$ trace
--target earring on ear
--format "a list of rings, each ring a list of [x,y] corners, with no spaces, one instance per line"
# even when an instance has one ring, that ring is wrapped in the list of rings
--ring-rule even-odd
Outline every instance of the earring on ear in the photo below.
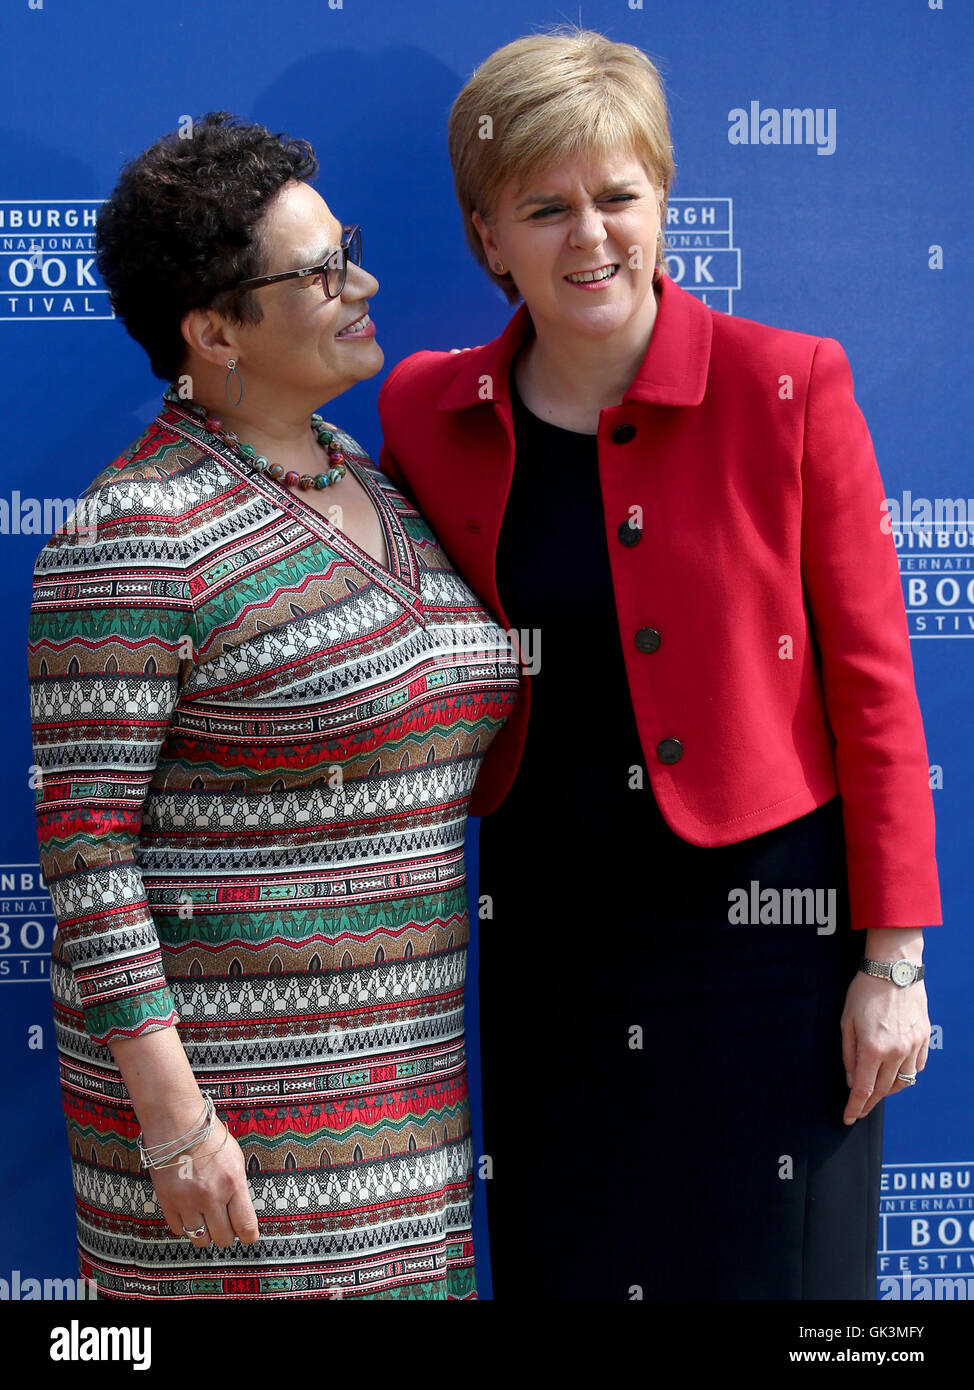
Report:
[[[235,358],[227,360],[227,375],[225,381],[225,391],[227,398],[231,405],[238,407],[242,400],[244,392],[244,386],[243,379],[237,370]],[[230,381],[235,376],[239,389],[239,394],[236,400],[233,400],[230,394]]]
[[[494,269],[499,274],[504,274],[507,272],[503,262],[499,260],[495,260],[494,265]]]

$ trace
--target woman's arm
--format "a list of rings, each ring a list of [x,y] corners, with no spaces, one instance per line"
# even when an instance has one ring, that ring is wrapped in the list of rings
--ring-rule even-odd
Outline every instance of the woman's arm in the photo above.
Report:
[[[834,339],[822,339],[816,349],[808,388],[803,465],[802,569],[807,601],[820,652],[825,706],[836,741],[836,767],[846,840],[852,927],[862,931],[863,955],[879,961],[906,959],[921,963],[924,926],[939,924],[941,915],[928,758],[918,700],[895,546],[883,516],[884,489],[868,428],[854,397],[851,371],[843,349]],[[847,1125],[869,1113],[880,1100],[911,1085],[896,1077],[922,1072],[927,1056],[930,1030],[924,982],[904,986],[857,971],[849,985],[841,1024],[843,1060],[850,1092],[843,1117]]]
[[[821,676],[827,714],[835,739],[835,761],[846,837],[851,915],[853,929],[937,925],[942,919],[935,851],[935,829],[927,750],[918,700],[896,548],[882,506],[886,494],[867,426],[854,396],[851,370],[841,344],[825,337],[816,346],[807,393],[802,470],[802,580],[821,659]]]
[[[95,533],[55,532],[36,559],[28,631],[28,668],[36,819],[40,866],[52,902],[61,954],[72,970],[89,1036],[97,1044],[175,1023],[177,1016],[137,860],[144,803],[177,702],[183,666],[193,667],[197,644],[192,599],[179,557],[178,517],[155,517],[159,484],[131,478],[123,469],[84,500]]]
[[[194,666],[197,638],[190,587],[180,557],[178,503],[168,516],[158,516],[158,480],[140,479],[121,469],[83,499],[95,532],[66,528],[52,536],[36,560],[28,632],[28,667],[38,845],[42,872],[53,905],[61,954],[72,970],[89,1037],[112,1050],[148,1145],[174,1139],[191,1128],[203,1111],[203,1099],[174,1026],[177,1015],[136,855],[144,803],[176,705],[184,669]],[[233,1200],[234,1230],[240,1235],[257,1230],[238,1145],[231,1140],[192,1177],[179,1180],[179,1167],[152,1171],[161,1204],[174,1234],[200,1225],[205,1203],[214,1238],[232,1244],[226,1209]],[[134,565],[127,553],[136,542],[144,564]]]

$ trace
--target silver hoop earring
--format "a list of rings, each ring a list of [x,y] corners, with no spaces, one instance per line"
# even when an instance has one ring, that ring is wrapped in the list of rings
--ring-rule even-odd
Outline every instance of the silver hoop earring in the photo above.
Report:
[[[228,400],[232,406],[239,406],[242,400],[244,392],[244,384],[242,378],[237,370],[235,358],[227,361],[227,375],[225,381],[225,391]],[[233,400],[230,394],[230,380],[235,376],[239,386],[239,394],[236,400]]]

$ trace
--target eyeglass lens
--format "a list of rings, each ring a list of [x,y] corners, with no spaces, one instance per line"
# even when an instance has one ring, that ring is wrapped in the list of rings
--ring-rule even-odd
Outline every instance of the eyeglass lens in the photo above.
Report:
[[[338,250],[328,259],[326,273],[326,287],[328,296],[335,299],[345,288],[347,269],[346,257],[342,250]],[[347,243],[347,259],[357,265],[361,265],[362,249],[361,229],[357,228]]]

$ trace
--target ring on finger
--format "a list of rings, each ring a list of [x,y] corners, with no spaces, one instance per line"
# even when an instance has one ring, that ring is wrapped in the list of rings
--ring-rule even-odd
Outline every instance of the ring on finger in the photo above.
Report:
[[[901,1072],[897,1072],[896,1079],[902,1081],[911,1086],[916,1084],[917,1077],[917,1073],[906,1074]]]
[[[190,1238],[200,1238],[208,1234],[205,1220],[198,1228],[191,1230],[183,1226],[183,1231],[184,1235]]]

